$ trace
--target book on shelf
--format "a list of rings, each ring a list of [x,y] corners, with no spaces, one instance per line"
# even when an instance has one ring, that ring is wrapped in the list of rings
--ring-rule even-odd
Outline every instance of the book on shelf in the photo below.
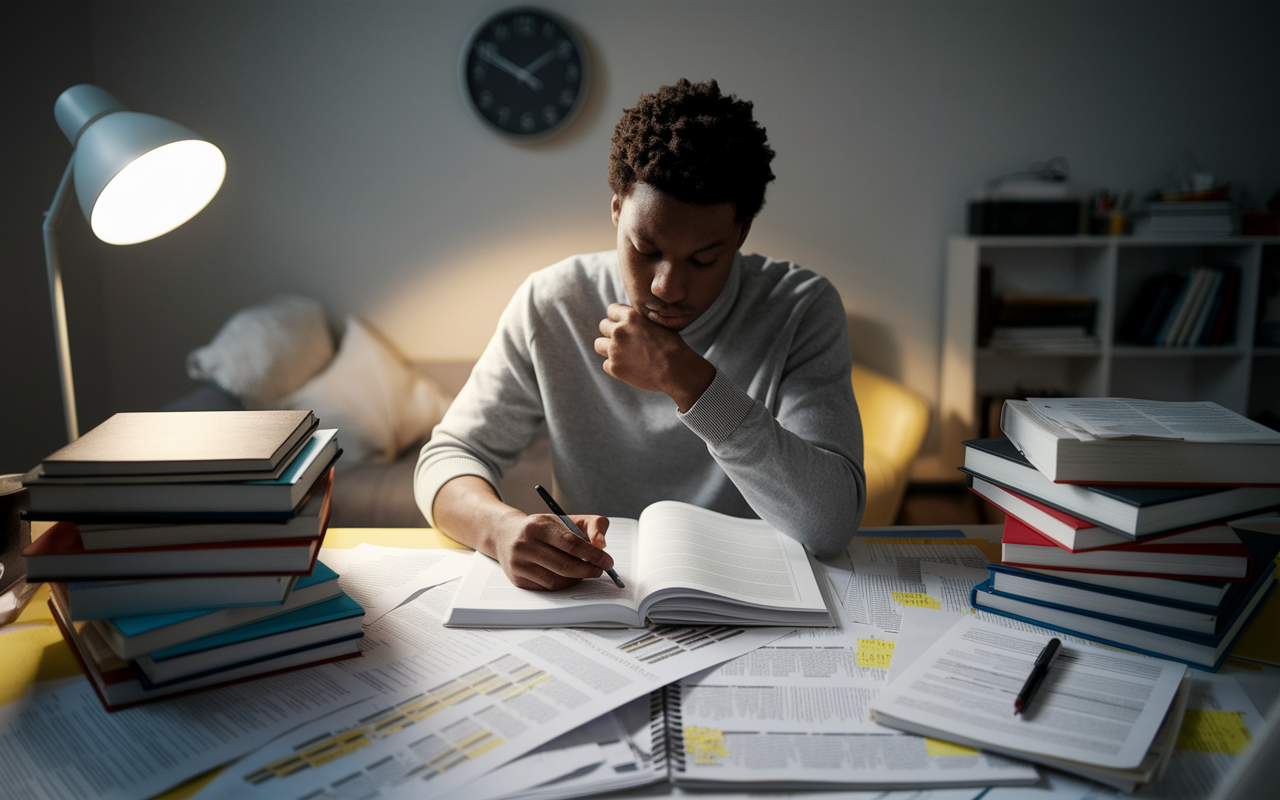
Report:
[[[88,551],[82,545],[75,523],[63,521],[53,525],[24,550],[30,579],[38,581],[68,581],[202,575],[309,574],[324,538],[274,540],[222,543],[172,545],[159,547]]]
[[[995,592],[989,579],[974,588],[971,598],[973,608],[1090,639],[1108,645],[1185,663],[1198,668],[1216,671],[1261,605],[1271,593],[1277,583],[1272,569],[1263,569],[1250,594],[1243,601],[1228,624],[1212,635],[1196,634],[1165,627],[1091,614],[1074,608],[1059,606]]]
[[[1254,563],[1259,565],[1245,581],[1233,583],[1215,604],[1208,605],[1114,588],[1077,580],[1079,574],[1044,570],[1029,570],[1008,565],[989,565],[991,590],[997,593],[1099,616],[1206,635],[1219,634],[1234,621],[1236,613],[1256,589],[1258,583],[1267,580],[1267,566],[1280,552],[1280,540],[1256,534],[1245,542]]]
[[[637,519],[610,518],[608,550],[627,588],[618,589],[607,576],[587,580],[567,590],[547,592],[518,589],[511,584],[496,561],[477,551],[446,614],[446,625],[461,627],[641,627],[648,623],[679,624],[831,626],[833,601],[825,574],[800,543],[760,520],[736,518],[675,501],[661,501],[648,506]]]
[[[1115,398],[1030,398],[1026,401],[1006,400],[1001,417],[1001,429],[1034,466],[1051,482],[1099,484],[1105,483],[1252,486],[1280,486],[1280,434],[1212,402],[1170,402]]]
[[[286,613],[139,656],[133,661],[145,685],[159,686],[223,670],[240,667],[328,644],[353,640],[363,636],[362,625],[364,609],[347,595],[341,593],[336,597]]]
[[[271,472],[318,424],[311,411],[279,410],[255,411],[127,412],[116,414],[43,460],[41,467],[44,476],[141,476],[189,473],[196,474],[251,472]]]
[[[1280,503],[1280,487],[1207,487],[1075,484],[1053,482],[1043,475],[1007,437],[965,441],[964,472],[1070,515],[1132,538],[1141,538],[1179,530],[1267,509]]]
[[[269,606],[237,606],[189,611],[172,611],[145,615],[127,616],[98,620],[93,623],[98,632],[118,656],[128,659],[280,615],[336,597],[341,594],[336,573],[319,561],[310,575],[298,577],[293,589],[283,603]],[[50,588],[53,592],[62,594],[65,608],[65,584],[56,583]]]
[[[1163,272],[1146,278],[1135,295],[1118,330],[1118,340],[1125,343],[1150,346],[1206,346],[1226,344],[1234,340],[1234,320],[1239,289],[1240,267],[1229,266],[1204,266],[1189,270]]]
[[[1151,202],[1141,211],[1136,214],[1133,227],[1133,236],[1158,238],[1199,237],[1219,237],[1232,235],[1237,230],[1234,210],[1229,202],[1179,202]]]
[[[1011,515],[1004,522],[1001,560],[1004,565],[1059,570],[1066,572],[1102,572],[1154,577],[1178,577],[1190,579],[1234,581],[1244,580],[1250,573],[1249,554],[1234,531],[1226,526],[1213,526],[1084,551],[1071,552]]]
[[[293,516],[316,483],[341,453],[335,429],[320,429],[315,432],[277,479],[269,480],[187,483],[147,483],[143,477],[137,482],[118,484],[69,484],[42,479],[29,473],[23,478],[31,497],[29,519],[75,519],[79,521],[107,522],[175,520],[208,521],[224,514],[235,520],[235,514],[274,513],[286,520]]]
[[[161,687],[147,686],[128,661],[114,654],[92,625],[86,622],[71,622],[53,594],[49,603],[55,621],[105,709],[110,712],[124,709],[163,699],[188,695],[246,681],[326,664],[359,656],[358,639],[338,641],[207,674]]]
[[[1041,632],[1005,628],[966,614],[893,679],[871,705],[872,718],[880,724],[906,732],[1030,761],[1094,780],[1127,792],[1158,777],[1171,756],[1192,683],[1183,665],[1066,642],[1025,713],[1014,714],[1015,699],[1050,636]]]
[[[127,579],[65,582],[64,606],[73,621],[101,619],[176,611],[204,610],[235,606],[273,606],[284,602],[299,575],[238,575],[230,576]]]
[[[85,550],[109,550],[154,547],[175,544],[207,544],[249,541],[317,538],[323,534],[330,520],[333,473],[331,469],[321,476],[296,514],[284,521],[212,522],[149,522],[81,523],[76,524]]]
[[[1091,333],[1096,316],[1097,300],[1091,296],[1079,294],[1029,294],[1003,293],[994,301],[994,327],[1042,326],[1046,327],[1081,326]]]

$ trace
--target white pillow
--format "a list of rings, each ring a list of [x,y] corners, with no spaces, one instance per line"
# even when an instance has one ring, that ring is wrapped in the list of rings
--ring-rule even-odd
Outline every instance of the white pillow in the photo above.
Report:
[[[281,401],[282,407],[314,410],[322,428],[339,428],[339,440],[345,452],[343,460],[348,463],[370,460],[391,460],[406,447],[426,439],[432,429],[442,418],[452,399],[437,383],[411,366],[387,343],[355,317],[350,315],[337,355],[325,370],[296,392]]]
[[[209,344],[191,352],[186,359],[187,373],[193,379],[212,383],[239,399],[249,408],[271,408],[281,398],[298,389],[327,365],[334,355],[333,341],[327,325],[323,308],[313,299],[295,296],[279,296],[262,305],[243,309],[228,319]]]

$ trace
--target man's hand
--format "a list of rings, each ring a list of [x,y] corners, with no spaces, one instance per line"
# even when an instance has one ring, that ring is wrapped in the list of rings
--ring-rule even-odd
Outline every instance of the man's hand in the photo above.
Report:
[[[654,323],[630,306],[615,303],[608,306],[607,317],[598,324],[602,336],[594,341],[595,352],[605,357],[604,371],[611,376],[643,390],[665,393],[673,399],[682,413],[688,411],[715,378],[715,367],[691,348],[678,333]]]
[[[585,578],[599,577],[605,570],[613,567],[613,560],[604,550],[609,519],[605,517],[590,515],[569,515],[571,519],[591,538],[590,543],[569,531],[557,516],[550,514],[510,517],[510,525],[495,533],[493,554],[514,586],[525,589],[550,590],[567,588]]]

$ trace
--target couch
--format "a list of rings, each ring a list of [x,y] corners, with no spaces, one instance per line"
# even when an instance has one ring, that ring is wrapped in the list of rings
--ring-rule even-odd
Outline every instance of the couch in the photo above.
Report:
[[[867,475],[868,499],[863,526],[889,525],[895,521],[906,490],[909,467],[923,441],[928,422],[929,404],[901,384],[855,363],[851,380],[861,413],[864,438],[864,466]],[[332,526],[338,527],[427,527],[427,522],[415,504],[412,488],[412,476],[420,446],[409,447],[393,461],[356,463],[339,459],[334,487]],[[544,429],[532,442],[519,463],[505,474],[501,491],[506,502],[528,513],[542,513],[546,508],[531,487],[538,483],[551,485],[552,471],[550,443]],[[164,408],[164,410],[239,410],[245,406],[236,398],[207,383]],[[473,361],[419,363],[414,365],[454,396],[468,377]]]

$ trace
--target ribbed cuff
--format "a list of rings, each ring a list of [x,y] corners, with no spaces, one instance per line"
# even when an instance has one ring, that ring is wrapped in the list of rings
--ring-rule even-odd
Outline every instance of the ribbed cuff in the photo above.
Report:
[[[713,381],[691,408],[685,413],[677,413],[680,420],[695,433],[712,445],[717,445],[727,439],[742,422],[757,402],[717,370]]]
[[[432,511],[435,497],[444,484],[457,477],[472,475],[479,477],[489,483],[500,496],[497,479],[480,461],[464,456],[454,456],[445,458],[430,465],[416,476],[416,489],[415,493],[419,506],[430,525],[435,527]]]

